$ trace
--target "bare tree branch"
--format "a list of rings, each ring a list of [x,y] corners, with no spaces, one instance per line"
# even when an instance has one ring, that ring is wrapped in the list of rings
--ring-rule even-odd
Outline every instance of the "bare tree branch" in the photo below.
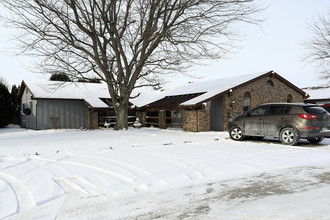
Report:
[[[325,79],[330,82],[330,12],[325,16],[320,16],[310,24],[308,26],[312,34],[312,38],[303,42],[308,52],[305,58],[306,62],[315,62],[319,64],[320,70],[320,74],[321,78]]]
[[[11,11],[11,17],[3,18],[15,27],[24,31],[20,40],[24,53],[41,58],[38,66],[42,71],[50,73],[64,73],[71,77],[93,78],[97,77],[106,83],[118,118],[123,111],[127,111],[128,101],[133,90],[138,87],[145,86],[157,86],[168,73],[183,72],[193,64],[200,62],[206,59],[217,59],[222,58],[233,49],[233,42],[239,35],[232,27],[238,22],[257,24],[263,20],[255,16],[263,9],[262,5],[257,5],[254,0],[82,0],[78,1],[72,0],[2,0],[1,4]],[[122,128],[127,126],[127,122],[122,118],[116,128]]]

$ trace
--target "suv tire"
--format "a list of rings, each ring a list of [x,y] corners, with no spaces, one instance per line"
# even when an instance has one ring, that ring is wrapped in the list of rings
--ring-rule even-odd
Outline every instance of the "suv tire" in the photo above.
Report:
[[[298,142],[300,138],[296,130],[296,129],[290,127],[286,127],[281,130],[280,135],[279,137],[282,143],[282,144],[287,145],[296,145]]]
[[[315,144],[319,143],[323,141],[324,137],[318,137],[314,138],[307,138],[307,139],[310,143]]]
[[[232,128],[231,128],[229,132],[230,137],[231,139],[236,141],[240,141],[244,139],[244,136],[242,131],[240,127],[236,126]]]

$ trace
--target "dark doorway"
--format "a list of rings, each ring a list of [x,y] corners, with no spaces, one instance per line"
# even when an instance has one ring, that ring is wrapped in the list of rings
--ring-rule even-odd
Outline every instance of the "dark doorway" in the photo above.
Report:
[[[211,100],[210,118],[210,129],[214,131],[223,131],[223,126],[224,122],[223,117],[223,98],[222,96],[218,98],[212,101]]]

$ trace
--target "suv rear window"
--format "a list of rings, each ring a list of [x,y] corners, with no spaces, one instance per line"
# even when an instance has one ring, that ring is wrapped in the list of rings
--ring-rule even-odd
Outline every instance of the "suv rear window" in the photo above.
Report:
[[[329,112],[330,112],[330,106],[326,105],[327,106],[322,106],[323,108]]]
[[[302,108],[304,109],[306,113],[313,114],[323,114],[328,112],[322,107],[316,106],[307,106]]]

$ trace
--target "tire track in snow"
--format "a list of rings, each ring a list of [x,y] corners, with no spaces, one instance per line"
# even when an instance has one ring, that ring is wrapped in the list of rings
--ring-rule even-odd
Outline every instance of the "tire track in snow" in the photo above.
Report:
[[[200,160],[196,160],[179,156],[177,156],[161,153],[149,152],[150,154],[159,156],[164,159],[163,160],[165,164],[181,172],[185,175],[191,180],[199,179],[205,176],[204,174],[198,167],[203,166],[197,164],[203,164],[204,161]]]
[[[134,170],[138,172],[143,174],[144,175],[152,175],[152,173],[146,170],[136,166],[129,163],[124,162],[122,161],[111,159],[107,159],[100,157],[93,156],[81,155],[75,155],[75,157],[80,157],[88,159],[97,159],[99,161],[104,161],[112,165],[113,164],[117,165],[119,168],[126,169],[128,171]]]
[[[30,192],[23,183],[13,176],[7,174],[1,173],[0,174],[0,179],[8,183],[8,184],[12,189],[15,195],[17,202],[17,206],[16,213],[23,212],[28,212],[29,209],[35,206],[35,204],[36,204],[32,195]]]
[[[199,179],[203,177],[204,177],[203,173],[199,171],[192,165],[187,163],[183,163],[178,161],[168,160],[164,160],[165,163],[166,161],[166,165],[168,165],[172,167],[180,172],[181,172],[185,175],[191,180]]]
[[[148,201],[153,203],[157,203],[159,202],[159,198],[154,194],[143,187],[136,185],[132,179],[123,175],[101,168],[85,164],[81,163],[66,161],[60,161],[61,163],[68,164],[76,166],[83,167],[98,171],[109,175],[118,179],[119,181],[120,179],[122,183],[133,189],[134,189],[135,192],[141,195]]]
[[[125,185],[132,189],[137,193],[141,195],[148,201],[153,203],[157,203],[159,202],[159,198],[153,193],[146,189],[144,186],[135,184],[133,179],[118,173],[109,170],[94,166],[82,163],[74,162],[70,161],[58,160],[49,159],[41,158],[34,158],[40,160],[41,160],[66,164],[74,166],[86,168],[94,170],[99,172],[104,173],[118,180]]]
[[[111,211],[106,193],[99,188],[92,184],[78,177],[71,177],[67,179],[63,179],[63,178],[55,180],[67,193],[66,198],[61,207],[55,219],[74,219],[81,218],[88,219],[97,216],[105,219],[109,215]]]

